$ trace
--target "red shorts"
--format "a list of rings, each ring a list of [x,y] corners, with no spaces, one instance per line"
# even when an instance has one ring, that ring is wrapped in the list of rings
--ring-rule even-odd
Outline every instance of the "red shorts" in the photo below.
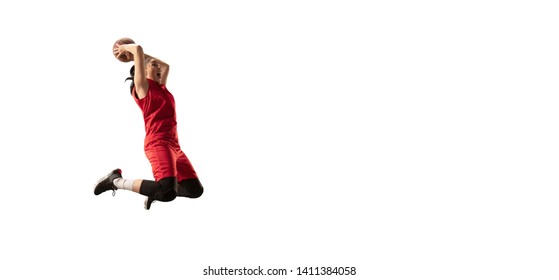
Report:
[[[181,150],[179,145],[170,141],[162,140],[157,140],[149,144],[145,149],[145,153],[151,164],[154,177],[156,181],[169,177],[176,177],[178,182],[188,179],[198,177],[191,163],[185,154]]]

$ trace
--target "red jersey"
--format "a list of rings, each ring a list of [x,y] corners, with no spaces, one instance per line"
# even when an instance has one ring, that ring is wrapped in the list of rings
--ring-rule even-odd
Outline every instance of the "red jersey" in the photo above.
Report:
[[[135,87],[133,90],[133,94],[134,99],[140,108],[143,114],[146,134],[144,145],[147,147],[153,142],[157,140],[170,140],[178,144],[177,124],[176,120],[175,103],[174,98],[165,85],[161,85],[147,78],[149,84],[149,88],[147,94],[142,100],[137,98]]]

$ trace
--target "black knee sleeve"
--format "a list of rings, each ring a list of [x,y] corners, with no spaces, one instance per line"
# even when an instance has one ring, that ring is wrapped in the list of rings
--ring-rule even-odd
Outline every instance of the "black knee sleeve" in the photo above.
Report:
[[[142,182],[139,190],[140,194],[147,196],[154,196],[158,188],[158,183],[154,181],[146,180],[142,180]]]
[[[176,177],[167,177],[169,178],[165,178],[158,181],[158,188],[154,195],[154,198],[159,201],[167,202],[171,201],[175,199],[177,195],[177,181]]]
[[[197,198],[201,196],[203,194],[204,190],[198,178],[192,178],[190,179],[184,180],[180,182],[178,188],[177,192],[177,196],[180,196],[192,198]]]

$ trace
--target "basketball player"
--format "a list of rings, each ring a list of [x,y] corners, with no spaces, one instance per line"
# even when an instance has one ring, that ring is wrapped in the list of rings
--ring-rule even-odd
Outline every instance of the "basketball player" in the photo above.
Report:
[[[114,194],[117,189],[126,189],[147,196],[144,204],[145,209],[149,210],[153,201],[157,200],[167,202],[174,200],[176,196],[194,198],[200,197],[203,192],[203,188],[191,163],[181,149],[178,140],[174,97],[166,87],[169,70],[168,64],[143,52],[143,48],[137,44],[117,44],[113,51],[116,57],[123,54],[134,60],[134,64],[130,70],[130,77],[125,80],[132,80],[130,87],[131,96],[139,107],[143,114],[146,134],[144,142],[145,153],[151,165],[155,181],[141,179],[131,180],[122,178],[121,169],[115,169],[99,180],[94,190],[95,196],[112,189]]]

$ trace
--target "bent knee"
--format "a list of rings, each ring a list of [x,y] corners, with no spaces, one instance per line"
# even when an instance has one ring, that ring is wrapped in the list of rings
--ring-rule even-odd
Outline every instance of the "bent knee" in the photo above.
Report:
[[[200,182],[198,178],[191,178],[193,179],[188,179],[180,182],[177,194],[179,196],[187,197],[192,198],[198,198],[203,195],[204,189]]]
[[[189,190],[190,196],[188,197],[193,198],[198,198],[203,195],[204,190],[202,186],[201,185],[196,187],[191,190]]]
[[[175,199],[177,195],[175,188],[177,186],[176,179],[175,177],[167,177],[169,178],[165,178],[158,181],[158,188],[156,191],[155,195],[154,195],[156,200],[160,201],[167,202],[171,201]]]

